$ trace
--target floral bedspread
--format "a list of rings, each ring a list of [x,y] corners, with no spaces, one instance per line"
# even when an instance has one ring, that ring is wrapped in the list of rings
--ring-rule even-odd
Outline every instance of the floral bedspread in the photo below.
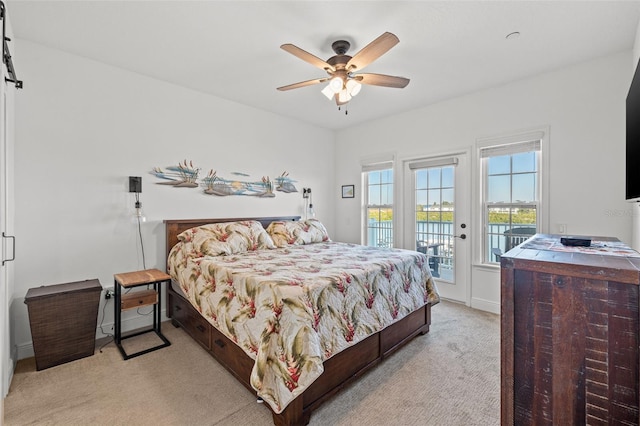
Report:
[[[172,277],[178,282],[190,301],[210,323],[241,347],[256,361],[251,376],[251,383],[260,397],[279,413],[323,372],[323,361],[335,354],[398,320],[427,303],[436,304],[439,298],[425,255],[414,251],[378,248],[335,242],[325,242],[222,256],[188,257],[180,242],[173,248],[168,258],[168,268]]]

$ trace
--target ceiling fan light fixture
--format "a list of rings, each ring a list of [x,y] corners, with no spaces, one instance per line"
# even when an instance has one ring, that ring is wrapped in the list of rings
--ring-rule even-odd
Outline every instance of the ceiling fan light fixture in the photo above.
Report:
[[[362,87],[361,83],[355,80],[351,79],[347,81],[346,85],[346,89],[351,97],[355,97],[360,91]]]
[[[342,89],[338,94],[338,101],[340,104],[344,104],[350,101],[352,97],[348,92],[347,89]]]
[[[332,91],[337,94],[338,93],[343,89],[344,83],[342,78],[338,76],[336,76],[330,79],[329,86],[330,86]]]
[[[328,85],[320,92],[324,95],[330,100],[332,100],[333,99],[335,94],[331,87],[330,83],[329,85]]]

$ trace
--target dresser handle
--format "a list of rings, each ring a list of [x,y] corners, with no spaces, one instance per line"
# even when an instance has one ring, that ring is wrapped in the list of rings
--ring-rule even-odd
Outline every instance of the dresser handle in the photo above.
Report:
[[[222,340],[218,339],[217,338],[214,342],[215,344],[221,348],[224,348],[225,344]]]
[[[176,311],[180,311],[181,309],[182,308],[178,305],[174,305],[174,310]]]
[[[13,261],[15,260],[15,236],[10,236],[5,234],[5,232],[2,232],[2,236],[3,238],[12,239],[12,257],[9,259],[3,259],[2,262],[2,266],[4,266],[6,262]]]
[[[200,324],[201,325],[197,325],[196,327],[199,331],[203,332],[207,331],[206,330],[204,326]]]

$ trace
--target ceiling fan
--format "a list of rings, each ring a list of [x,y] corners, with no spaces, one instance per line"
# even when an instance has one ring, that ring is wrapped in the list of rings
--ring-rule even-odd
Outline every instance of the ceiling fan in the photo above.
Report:
[[[365,73],[355,74],[388,51],[400,41],[396,36],[389,32],[385,32],[362,49],[353,56],[346,55],[351,43],[344,40],[339,40],[332,43],[332,49],[337,54],[325,61],[292,44],[283,44],[281,48],[299,58],[327,72],[327,77],[304,81],[280,87],[276,90],[285,91],[321,83],[330,82],[321,92],[330,99],[334,99],[338,107],[349,102],[351,98],[359,93],[362,84],[395,88],[405,88],[410,80],[406,78],[381,74]]]

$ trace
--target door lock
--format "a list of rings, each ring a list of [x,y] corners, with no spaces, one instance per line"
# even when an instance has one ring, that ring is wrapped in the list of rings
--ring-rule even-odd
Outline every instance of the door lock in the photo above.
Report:
[[[462,234],[458,236],[455,236],[455,238],[459,238],[463,240],[465,240],[467,238],[466,234]],[[464,229],[468,226],[464,223],[463,223],[459,226],[463,229]]]

